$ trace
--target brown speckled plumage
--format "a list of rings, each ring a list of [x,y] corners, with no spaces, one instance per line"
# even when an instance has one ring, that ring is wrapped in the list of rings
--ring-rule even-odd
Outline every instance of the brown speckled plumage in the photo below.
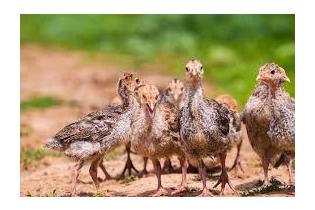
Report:
[[[165,191],[162,187],[160,182],[161,170],[159,159],[169,157],[173,155],[183,155],[183,154],[178,143],[178,130],[177,115],[178,111],[175,105],[160,97],[158,89],[152,85],[146,85],[139,88],[137,94],[139,95],[139,99],[141,103],[141,107],[135,116],[135,117],[132,129],[132,137],[131,144],[132,148],[136,153],[147,157],[151,159],[156,170],[158,178],[158,192],[154,195],[161,195],[165,193]]]
[[[227,108],[229,109],[230,115],[229,113],[230,122],[229,127],[230,131],[229,132],[229,137],[231,141],[237,148],[237,153],[233,164],[231,168],[229,169],[231,169],[235,168],[236,172],[239,170],[243,171],[240,158],[240,152],[243,140],[242,136],[241,123],[241,117],[239,112],[238,111],[238,104],[236,100],[231,96],[226,94],[224,94],[217,97],[216,100],[217,101],[222,104]]]
[[[77,161],[77,165],[74,180],[74,187],[73,191],[75,194],[75,185],[81,168],[88,160],[92,160],[92,164],[90,168],[90,174],[97,188],[98,188],[97,172],[97,168],[104,155],[109,151],[115,147],[115,146],[128,140],[131,132],[131,120],[138,107],[138,103],[134,95],[134,90],[140,82],[136,76],[130,73],[126,73],[119,79],[118,86],[118,92],[122,100],[122,105],[110,106],[101,110],[91,113],[66,126],[44,145],[51,149],[56,149],[64,152],[67,156],[71,157]]]
[[[268,167],[269,163],[275,165],[281,157],[285,156],[284,161],[287,165],[290,173],[291,168],[291,160],[294,156],[295,134],[295,119],[294,102],[283,88],[282,84],[289,80],[282,68],[277,65],[272,63],[273,64],[266,64],[261,67],[257,78],[257,85],[253,93],[248,100],[245,107],[243,115],[243,120],[246,125],[249,140],[255,152],[259,155],[262,160],[265,174],[265,179],[264,183],[266,186],[269,182],[268,175]],[[290,178],[289,182],[291,182],[291,173]]]
[[[181,142],[184,150],[189,160],[198,164],[199,169],[201,172],[203,180],[203,195],[210,194],[206,188],[206,170],[202,160],[204,158],[219,155],[223,155],[232,144],[232,143],[228,137],[229,131],[229,110],[215,100],[209,100],[204,98],[201,82],[203,71],[202,64],[197,60],[194,59],[189,61],[186,67],[186,84],[184,92],[184,102],[180,112],[180,118],[179,118]],[[222,157],[224,163],[222,167],[225,171],[225,157]],[[225,184],[222,184],[222,188],[221,192],[223,193]]]

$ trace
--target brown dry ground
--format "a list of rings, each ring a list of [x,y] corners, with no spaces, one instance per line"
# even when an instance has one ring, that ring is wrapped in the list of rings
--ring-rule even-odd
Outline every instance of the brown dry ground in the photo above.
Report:
[[[21,112],[21,148],[25,149],[34,148],[41,148],[44,140],[52,136],[61,128],[75,119],[93,110],[106,105],[115,97],[115,89],[118,76],[125,70],[129,70],[128,63],[122,63],[108,56],[90,55],[79,52],[72,52],[56,49],[48,49],[31,45],[21,47],[21,102],[35,97],[50,96],[63,100],[63,104],[45,109],[33,109]],[[68,196],[71,188],[71,170],[74,162],[61,155],[56,157],[46,156],[37,161],[32,161],[26,170],[21,164],[20,181],[20,196]],[[153,172],[143,178],[126,178],[122,180],[108,180],[101,183],[100,193],[96,193],[88,172],[87,164],[82,170],[80,177],[81,182],[77,186],[78,196],[96,196],[100,195],[115,196],[150,196],[155,190],[157,181]],[[246,137],[241,151],[244,173],[232,171],[229,173],[232,183],[239,192],[255,189],[258,181],[264,177],[259,159],[253,151]],[[138,70],[142,78],[155,84],[162,88],[166,85],[173,75],[164,70],[165,66],[153,63],[140,66]],[[106,167],[111,175],[118,176],[123,168],[126,158],[124,147],[120,147],[110,154],[105,163]],[[175,195],[179,196],[196,196],[201,188],[201,184],[196,174],[188,174],[189,192]],[[180,183],[181,179],[180,173],[162,175],[162,184],[171,191]],[[282,182],[289,180],[285,166],[278,169],[270,169],[270,175]],[[283,190],[262,194],[258,196],[294,196],[296,192]],[[141,157],[132,154],[133,161],[137,169],[142,169],[143,161]],[[215,173],[208,181],[208,189],[216,183],[218,173]],[[228,154],[227,165],[231,166],[235,153],[235,149]],[[205,92],[211,97],[211,85],[205,83]],[[238,196],[227,187],[225,196]],[[178,161],[174,158],[173,164],[178,167]],[[148,169],[153,170],[150,162]],[[212,190],[215,195],[218,190]],[[102,171],[98,173],[103,177]]]

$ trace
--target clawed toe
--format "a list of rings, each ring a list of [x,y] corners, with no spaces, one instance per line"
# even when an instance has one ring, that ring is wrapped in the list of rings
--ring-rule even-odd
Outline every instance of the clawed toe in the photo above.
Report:
[[[225,186],[227,183],[230,188],[234,193],[238,193],[235,189],[231,183],[227,174],[228,173],[222,173],[220,176],[219,181],[218,179],[217,183],[212,187],[215,188],[220,184],[221,184],[221,188],[220,195],[224,195]]]
[[[209,190],[205,188],[206,189],[201,190],[203,191],[197,196],[200,197],[213,197],[213,195]]]
[[[187,185],[180,185],[178,186],[177,186],[176,190],[174,190],[171,194],[171,195],[175,195],[179,193],[186,192],[189,190]]]
[[[158,189],[157,192],[152,195],[152,197],[166,196],[170,194],[169,193],[167,189],[161,187],[161,188]]]

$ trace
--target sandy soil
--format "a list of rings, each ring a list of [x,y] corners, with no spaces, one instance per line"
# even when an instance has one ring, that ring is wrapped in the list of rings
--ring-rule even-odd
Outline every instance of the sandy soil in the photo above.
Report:
[[[36,109],[21,112],[21,132],[25,132],[21,137],[21,148],[41,148],[44,140],[50,137],[65,125],[88,112],[106,105],[114,98],[117,79],[126,68],[122,65],[110,63],[106,57],[98,56],[91,58],[80,52],[69,52],[62,50],[45,49],[37,46],[22,46],[21,51],[21,100],[26,100],[40,96],[52,96],[63,100],[63,104],[42,110]],[[74,162],[64,157],[53,157],[47,156],[31,165],[27,170],[21,167],[20,178],[20,196],[68,196],[71,188],[71,170]],[[107,180],[101,183],[100,191],[103,196],[149,196],[155,191],[157,182],[154,173],[150,173],[146,177],[140,178],[116,180]],[[254,189],[259,179],[264,178],[259,158],[253,151],[245,135],[243,146],[241,151],[244,173],[233,171],[229,173],[232,183],[239,192],[243,192]],[[141,76],[162,88],[172,77],[157,70],[161,68],[157,64],[147,65],[140,67]],[[106,167],[110,174],[118,177],[125,164],[126,156],[124,152],[124,147],[119,147],[115,156],[105,161]],[[78,196],[96,196],[95,188],[88,173],[88,166],[84,166],[80,178],[82,182],[77,185]],[[174,195],[176,196],[196,196],[202,187],[197,175],[190,173],[188,177],[189,192]],[[180,173],[162,175],[162,183],[170,192],[182,181]],[[278,169],[270,169],[270,175],[282,182],[287,182],[288,178],[285,166]],[[291,190],[261,194],[258,196],[294,196],[295,192]],[[208,186],[214,194],[218,194],[218,189],[211,189],[218,177],[218,173],[214,173],[208,181]],[[132,159],[137,169],[141,170],[143,166],[143,158],[132,154]],[[233,149],[228,156],[226,165],[231,166],[235,156],[236,149]],[[225,196],[238,196],[227,187]],[[205,84],[206,95],[211,95],[211,85]],[[173,157],[173,164],[178,167],[178,161]],[[148,169],[152,171],[152,166],[149,162]],[[98,173],[103,177],[102,171]]]

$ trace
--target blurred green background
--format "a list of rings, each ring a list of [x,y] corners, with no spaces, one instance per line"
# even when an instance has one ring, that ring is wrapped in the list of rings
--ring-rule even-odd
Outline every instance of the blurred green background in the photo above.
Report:
[[[243,105],[254,88],[257,71],[260,65],[269,62],[274,62],[285,68],[292,83],[284,85],[293,97],[295,90],[295,15],[289,15],[21,15],[21,45],[28,43],[34,43],[44,45],[48,47],[58,47],[79,50],[84,50],[90,53],[96,52],[110,54],[117,56],[129,55],[132,60],[131,64],[134,69],[143,62],[157,62],[161,60],[168,65],[172,75],[179,75],[179,78],[183,78],[183,69],[188,59],[193,57],[201,60],[205,70],[205,78],[207,82],[212,83],[218,93],[226,92],[232,95]]]

